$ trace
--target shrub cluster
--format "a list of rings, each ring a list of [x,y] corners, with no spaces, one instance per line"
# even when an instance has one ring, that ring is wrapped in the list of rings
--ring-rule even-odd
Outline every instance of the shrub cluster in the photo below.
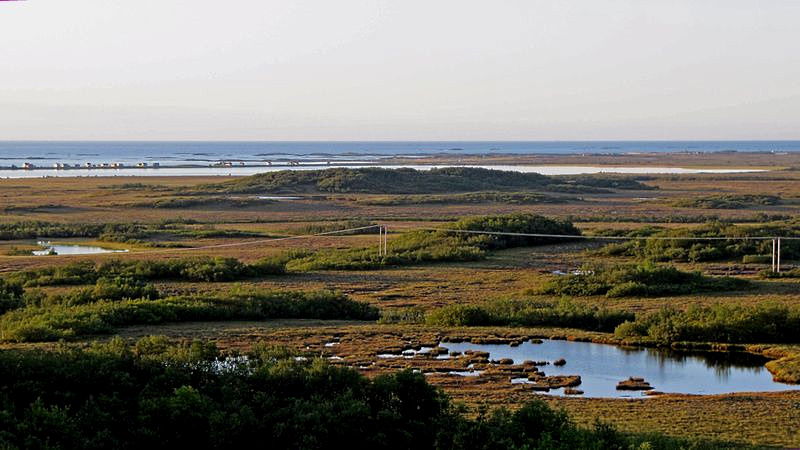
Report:
[[[7,276],[6,279],[28,287],[43,286],[93,284],[102,278],[116,278],[120,277],[140,281],[147,281],[176,279],[190,281],[203,281],[208,282],[233,281],[251,277],[284,274],[286,261],[284,256],[275,256],[262,259],[251,264],[246,264],[234,258],[210,257],[202,257],[166,260],[113,260],[101,263],[81,262],[71,264],[17,272]]]
[[[685,311],[666,309],[620,325],[615,331],[616,336],[624,338],[636,337],[647,338],[662,343],[669,343],[681,341],[734,343],[777,343],[800,342],[800,309],[774,304],[764,304],[756,306],[735,306],[719,304],[712,306],[694,306]]]
[[[751,285],[749,281],[731,277],[707,277],[698,272],[685,272],[670,266],[660,266],[649,264],[619,266],[608,268],[584,269],[575,274],[571,274],[554,278],[541,289],[541,293],[557,295],[580,296],[604,295],[608,297],[643,297],[673,295],[682,295],[706,292],[715,292],[745,289]]]
[[[427,383],[424,376],[406,371],[368,379],[352,369],[328,365],[320,360],[297,362],[290,352],[260,347],[238,363],[223,360],[213,345],[197,342],[172,347],[161,338],[143,338],[132,349],[119,339],[86,350],[66,349],[57,352],[10,350],[0,351],[0,373],[5,374],[0,397],[0,447],[8,449],[54,449],[161,448],[222,449],[245,448],[268,442],[269,448],[314,449],[407,449],[454,450],[635,449],[722,448],[721,443],[679,440],[658,435],[623,435],[611,426],[598,423],[590,428],[579,428],[563,411],[552,410],[538,399],[513,412],[501,409],[470,419],[461,408],[454,406],[445,394]]]
[[[603,248],[602,253],[611,256],[629,256],[656,261],[678,261],[699,262],[732,259],[752,255],[771,255],[771,241],[762,239],[733,239],[701,240],[691,239],[695,237],[735,237],[739,238],[780,236],[785,237],[800,237],[800,221],[791,220],[789,221],[750,225],[736,225],[717,222],[705,224],[701,227],[664,229],[649,228],[646,235],[673,238],[688,237],[684,239],[650,240],[635,240],[611,244]],[[787,260],[800,258],[800,241],[787,240],[782,242],[782,255]],[[643,236],[642,231],[638,230],[630,233],[631,237]],[[625,233],[617,231],[613,234]]]
[[[453,305],[434,310],[425,317],[425,322],[430,325],[443,326],[545,326],[575,328],[597,331],[611,332],[621,323],[635,319],[633,313],[603,309],[578,304],[565,300],[554,302],[541,302],[526,300],[501,300],[478,305]]]
[[[0,317],[0,341],[28,342],[67,339],[81,335],[112,333],[118,327],[139,324],[154,324],[166,322],[238,320],[288,319],[302,318],[308,319],[375,320],[379,317],[377,309],[365,303],[355,301],[342,294],[329,291],[314,291],[308,292],[282,291],[239,292],[235,290],[217,297],[203,296],[179,296],[156,299],[143,298],[114,300],[104,299],[81,303],[71,302],[51,303],[44,306],[33,305],[7,312]]]
[[[769,195],[743,194],[739,195],[733,194],[724,194],[722,195],[703,196],[677,200],[672,202],[673,206],[680,207],[706,209],[744,209],[752,207],[777,205],[781,203],[781,198],[777,196]]]

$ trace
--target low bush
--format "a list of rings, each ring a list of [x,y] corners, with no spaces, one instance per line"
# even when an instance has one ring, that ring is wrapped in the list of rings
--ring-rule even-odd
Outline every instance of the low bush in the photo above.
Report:
[[[627,322],[616,328],[615,333],[620,338],[645,338],[662,343],[669,343],[683,341],[731,343],[779,343],[800,342],[800,309],[793,309],[783,305],[771,304],[764,304],[756,306],[735,306],[719,304],[705,307],[694,306],[685,311],[666,309],[647,315],[639,317],[634,321]]]
[[[680,207],[706,209],[743,209],[752,207],[777,205],[781,203],[781,198],[777,196],[769,195],[743,194],[739,195],[735,194],[725,194],[721,195],[716,195],[696,197],[676,200],[671,203],[673,206]]]
[[[608,297],[645,297],[671,295],[682,295],[706,292],[719,292],[746,289],[751,285],[750,281],[731,277],[707,277],[698,272],[685,272],[670,266],[657,266],[652,264],[634,265],[609,268],[582,269],[579,273],[556,277],[540,289],[543,294],[578,296],[604,295]]]
[[[154,324],[166,322],[197,321],[283,319],[294,318],[315,319],[378,320],[378,310],[365,303],[355,301],[342,294],[329,291],[316,291],[308,292],[284,291],[241,292],[234,291],[218,297],[186,296],[170,297],[156,300],[140,299],[111,301],[103,300],[75,305],[69,304],[58,304],[39,307],[33,306],[10,311],[0,317],[0,340],[17,342],[48,341],[71,338],[80,335],[103,334],[109,333],[119,327],[137,324]]]
[[[0,279],[0,315],[4,314],[7,311],[21,307],[24,305],[23,296],[24,294],[24,290],[21,284],[10,282]]]
[[[445,326],[545,326],[577,328],[589,330],[610,332],[625,321],[633,320],[634,315],[628,312],[614,311],[581,305],[565,300],[554,302],[540,302],[528,300],[499,300],[479,305],[453,305],[434,310],[426,316],[425,321],[428,325]]]
[[[233,281],[253,277],[284,274],[287,259],[297,254],[288,253],[286,254],[262,259],[252,264],[246,264],[234,258],[210,257],[203,257],[163,260],[113,260],[96,264],[92,262],[82,262],[59,266],[16,272],[7,276],[7,280],[12,280],[27,287],[44,286],[92,284],[103,278],[122,277],[138,281],[177,280],[210,282]]]
[[[738,259],[753,255],[771,255],[771,239],[754,239],[773,236],[790,237],[800,237],[800,220],[783,221],[751,225],[736,225],[718,222],[708,223],[698,227],[662,229],[652,228],[648,230],[649,236],[669,238],[657,240],[639,240],[635,239],[622,243],[612,243],[599,252],[611,256],[630,256],[653,261],[697,262]],[[782,245],[782,255],[785,260],[800,259],[800,240],[783,240]],[[628,235],[633,238],[642,236],[637,232],[618,231],[611,233]],[[697,240],[692,238],[720,238],[722,237],[734,237],[738,239]]]

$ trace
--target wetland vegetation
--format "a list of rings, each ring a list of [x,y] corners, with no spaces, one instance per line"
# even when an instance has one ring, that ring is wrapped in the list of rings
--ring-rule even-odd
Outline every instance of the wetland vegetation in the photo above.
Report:
[[[451,355],[457,342],[513,348],[540,339],[620,344],[657,350],[736,352],[760,358],[776,381],[800,383],[800,286],[795,265],[800,256],[799,240],[782,241],[782,273],[770,271],[771,237],[800,237],[791,183],[800,182],[797,171],[738,174],[549,176],[466,168],[421,171],[368,168],[277,172],[235,179],[162,177],[130,183],[86,178],[79,187],[62,179],[2,180],[0,193],[0,371],[13,374],[0,388],[0,446],[11,448],[169,447],[178,437],[199,447],[226,447],[253,436],[271,436],[302,448],[320,448],[346,434],[362,439],[354,444],[381,448],[703,448],[800,445],[793,427],[799,419],[800,390],[787,383],[785,391],[683,396],[678,392],[625,401],[579,394],[563,397],[541,395],[548,383],[573,383],[578,362],[564,354],[566,366],[529,366],[479,354]],[[62,244],[131,249],[128,253],[35,257],[29,254],[40,237]],[[386,254],[378,253],[378,225],[389,225]],[[584,239],[596,236],[629,236],[627,241]],[[261,195],[293,196],[291,201],[256,199]],[[520,372],[530,379],[525,383],[510,383]],[[339,235],[320,234],[361,227]]]

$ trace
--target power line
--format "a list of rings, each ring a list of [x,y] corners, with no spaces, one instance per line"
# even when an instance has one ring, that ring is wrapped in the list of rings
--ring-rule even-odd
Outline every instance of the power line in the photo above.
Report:
[[[447,232],[471,234],[499,235],[504,236],[527,237],[555,238],[578,239],[617,240],[771,240],[779,238],[785,240],[800,240],[800,237],[757,236],[702,236],[698,237],[692,236],[614,236],[592,235],[575,235],[553,234],[504,232],[477,230],[451,229],[442,228],[418,227],[410,230]]]

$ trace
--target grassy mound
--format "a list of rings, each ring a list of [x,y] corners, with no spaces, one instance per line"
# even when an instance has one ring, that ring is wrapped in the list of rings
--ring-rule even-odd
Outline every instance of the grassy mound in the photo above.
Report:
[[[614,177],[582,177],[560,178],[531,173],[460,167],[435,169],[425,171],[410,169],[365,168],[337,168],[321,170],[288,170],[259,174],[227,182],[202,186],[194,193],[362,193],[385,194],[423,194],[488,191],[518,191],[541,190],[556,192],[604,192],[610,189],[652,189],[630,178]]]

